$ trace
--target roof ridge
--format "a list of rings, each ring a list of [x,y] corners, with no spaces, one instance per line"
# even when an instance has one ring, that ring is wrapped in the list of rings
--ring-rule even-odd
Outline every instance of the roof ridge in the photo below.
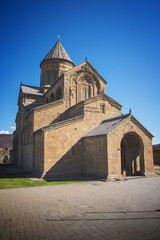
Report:
[[[27,94],[36,95],[43,96],[44,95],[43,92],[42,92],[40,87],[25,85],[21,85],[20,89],[21,89],[23,93]]]
[[[103,124],[107,122],[116,120],[124,118],[128,118],[126,117],[130,116],[130,114],[124,114],[126,115],[122,115],[117,117],[107,119],[101,122],[100,124]]]
[[[39,88],[40,90],[40,87],[36,86],[27,85],[25,84],[20,85],[23,86],[36,88]]]

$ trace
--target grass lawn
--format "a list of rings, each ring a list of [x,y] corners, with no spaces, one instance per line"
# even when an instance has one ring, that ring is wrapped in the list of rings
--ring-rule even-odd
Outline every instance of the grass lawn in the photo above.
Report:
[[[29,178],[0,178],[0,189],[15,188],[33,187],[38,186],[44,186],[53,185],[66,184],[77,183],[84,182],[88,182],[86,181],[50,181],[48,182],[44,180],[33,180]]]
[[[160,176],[160,165],[156,165],[154,166],[155,172],[158,176],[159,174]]]

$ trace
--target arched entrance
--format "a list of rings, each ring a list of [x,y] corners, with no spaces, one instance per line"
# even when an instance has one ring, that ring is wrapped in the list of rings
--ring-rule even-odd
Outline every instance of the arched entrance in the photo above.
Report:
[[[121,171],[122,173],[124,168],[126,170],[126,174],[127,176],[144,175],[144,153],[143,142],[139,135],[135,133],[126,133],[121,142]]]

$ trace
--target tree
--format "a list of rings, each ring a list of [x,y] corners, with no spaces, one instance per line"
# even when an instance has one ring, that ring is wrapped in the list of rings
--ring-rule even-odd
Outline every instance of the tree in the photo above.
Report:
[[[9,163],[9,156],[7,155],[6,154],[3,160],[3,163]]]

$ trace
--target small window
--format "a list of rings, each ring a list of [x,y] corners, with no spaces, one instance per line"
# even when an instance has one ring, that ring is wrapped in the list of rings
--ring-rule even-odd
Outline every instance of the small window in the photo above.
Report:
[[[105,105],[103,105],[105,104],[101,105],[101,112],[104,113],[105,113]]]

